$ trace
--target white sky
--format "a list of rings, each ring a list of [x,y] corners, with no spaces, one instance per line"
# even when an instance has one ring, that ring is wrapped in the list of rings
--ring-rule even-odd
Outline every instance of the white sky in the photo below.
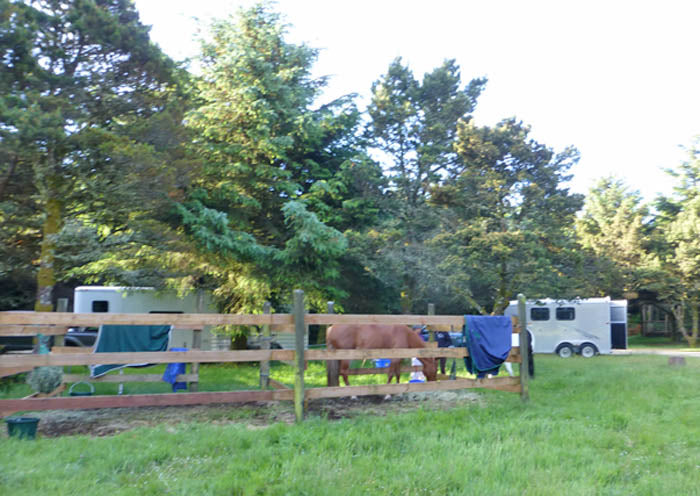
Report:
[[[573,144],[583,155],[570,185],[573,191],[585,193],[598,178],[613,173],[650,200],[658,193],[670,193],[673,182],[662,169],[675,167],[686,157],[680,146],[689,146],[693,137],[700,134],[700,3],[696,0],[606,0],[499,1],[495,0],[279,0],[275,8],[290,25],[288,41],[305,43],[321,51],[314,73],[331,77],[326,96],[330,98],[353,92],[361,94],[360,106],[365,106],[372,82],[383,75],[394,58],[401,55],[418,79],[451,57],[461,66],[463,83],[481,75],[490,79],[475,111],[476,123],[490,125],[512,115],[532,126],[532,137],[558,151]],[[214,17],[224,17],[253,2],[246,0],[134,0],[144,23],[152,26],[152,37],[166,53],[178,60],[198,54],[194,37],[198,26]]]

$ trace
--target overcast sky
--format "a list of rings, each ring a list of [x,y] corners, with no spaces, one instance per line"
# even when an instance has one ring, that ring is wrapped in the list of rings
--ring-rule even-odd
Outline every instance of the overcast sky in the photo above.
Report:
[[[371,84],[383,74],[394,57],[401,56],[419,79],[450,57],[461,66],[463,81],[485,76],[490,79],[474,114],[478,124],[493,124],[506,117],[515,117],[532,126],[532,137],[558,151],[571,144],[579,149],[583,158],[573,170],[572,191],[585,193],[598,178],[613,173],[650,200],[658,193],[670,193],[673,182],[661,169],[675,167],[686,157],[680,146],[689,146],[693,137],[700,134],[700,28],[700,1],[655,1],[589,0],[585,1],[355,0],[351,2],[332,0],[280,0],[275,7],[289,25],[289,42],[303,42],[321,50],[314,73],[331,76],[327,99],[353,92],[361,94],[360,106],[366,104]],[[198,54],[195,33],[213,17],[226,17],[251,1],[197,0],[135,0],[143,22],[152,26],[152,37],[170,57],[180,60]]]

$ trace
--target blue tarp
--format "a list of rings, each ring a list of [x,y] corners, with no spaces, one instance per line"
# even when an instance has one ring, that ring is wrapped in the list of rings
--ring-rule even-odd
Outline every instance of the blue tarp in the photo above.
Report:
[[[512,323],[510,317],[502,316],[479,316],[465,315],[464,340],[469,356],[465,358],[465,365],[470,373],[474,373],[481,379],[488,374],[496,375],[500,366],[509,355],[512,344]]]
[[[172,391],[175,392],[178,390],[186,390],[187,386],[186,382],[177,382],[176,379],[177,375],[184,374],[186,373],[186,363],[169,363],[164,372],[162,379],[166,382],[172,384]],[[172,348],[168,351],[188,351],[188,348]]]
[[[115,352],[145,352],[166,351],[169,343],[170,333],[172,326],[106,325],[102,325],[99,329],[94,353]],[[130,364],[126,365],[114,364],[107,365],[95,365],[90,367],[90,377],[98,377],[110,371],[125,367],[134,367],[145,366],[149,364]]]

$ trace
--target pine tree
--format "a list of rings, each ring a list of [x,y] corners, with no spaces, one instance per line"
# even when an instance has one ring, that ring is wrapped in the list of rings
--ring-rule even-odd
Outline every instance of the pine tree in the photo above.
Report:
[[[311,66],[316,57],[316,51],[304,45],[285,42],[285,29],[278,14],[260,3],[230,19],[216,21],[211,28],[211,40],[202,45],[202,76],[198,84],[200,104],[187,118],[190,127],[198,135],[194,146],[204,165],[203,172],[180,207],[180,214],[188,236],[197,243],[201,252],[213,255],[211,276],[217,280],[218,293],[228,310],[257,310],[266,298],[278,302],[287,298],[293,287],[304,289],[313,305],[324,307],[327,300],[342,296],[338,285],[339,259],[346,249],[346,241],[341,232],[323,222],[333,217],[320,190],[337,182],[355,155],[355,129],[359,121],[359,114],[350,99],[344,98],[316,109],[312,106],[326,80],[311,78]]]
[[[579,158],[575,149],[567,149],[557,155],[549,148],[529,138],[530,128],[510,118],[493,127],[480,127],[468,122],[460,123],[455,147],[461,160],[460,170],[454,178],[434,190],[431,202],[444,208],[441,216],[444,221],[443,232],[437,236],[434,242],[444,247],[448,255],[440,266],[447,274],[455,293],[461,295],[466,305],[483,312],[501,313],[518,291],[533,297],[564,295],[571,287],[572,270],[575,264],[573,227],[575,214],[582,204],[581,195],[571,194],[562,184],[569,179],[567,171]]]
[[[3,163],[0,200],[4,200],[2,217],[11,218],[13,208],[25,208],[27,228],[35,231],[41,247],[38,259],[36,310],[51,310],[52,291],[56,281],[56,240],[68,218],[77,218],[84,212],[88,199],[85,192],[96,186],[119,182],[121,176],[142,172],[137,168],[150,169],[147,160],[135,166],[131,161],[145,149],[126,130],[135,119],[147,117],[161,108],[160,96],[171,77],[172,65],[149,39],[147,27],[141,24],[133,4],[127,0],[49,0],[18,2],[0,0],[0,51],[4,54],[0,74],[0,154],[8,161]],[[103,204],[88,205],[90,209],[99,210]],[[20,194],[32,198],[31,206]]]
[[[672,304],[674,314],[678,329],[691,347],[697,346],[700,335],[700,289],[697,284],[700,277],[700,138],[697,138],[687,150],[688,158],[677,169],[667,171],[679,181],[673,195],[668,197],[660,197],[657,202],[658,213],[654,228],[663,238],[663,243],[657,244],[658,267],[657,288],[662,299]],[[690,316],[690,328],[686,324],[686,316]]]
[[[649,213],[638,192],[630,191],[621,180],[610,177],[603,177],[593,186],[586,197],[582,214],[576,221],[577,234],[582,247],[590,253],[592,258],[591,268],[585,276],[591,281],[593,293],[602,296],[622,297],[624,292],[640,290],[641,276],[640,269],[646,264],[648,256],[645,249],[646,237],[644,222]]]
[[[454,60],[448,60],[418,81],[410,70],[398,57],[390,65],[386,74],[372,85],[372,99],[368,109],[370,121],[367,131],[370,142],[384,160],[390,183],[385,205],[386,219],[376,233],[382,245],[367,263],[388,288],[392,288],[400,296],[402,312],[425,311],[429,294],[434,294],[440,283],[436,280],[434,266],[443,255],[425,243],[434,236],[439,223],[435,210],[426,203],[432,188],[445,178],[453,175],[458,162],[453,146],[459,121],[468,121],[485,83],[484,79],[474,79],[462,88],[460,70]]]

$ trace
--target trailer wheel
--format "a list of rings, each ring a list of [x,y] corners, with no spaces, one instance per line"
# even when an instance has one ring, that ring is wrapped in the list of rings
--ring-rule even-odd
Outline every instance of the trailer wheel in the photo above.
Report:
[[[570,358],[574,353],[573,346],[568,343],[561,343],[557,348],[555,352],[559,357],[564,358]]]
[[[583,343],[580,347],[580,353],[582,357],[586,358],[590,358],[594,356],[598,353],[597,347],[594,344],[590,343]]]

